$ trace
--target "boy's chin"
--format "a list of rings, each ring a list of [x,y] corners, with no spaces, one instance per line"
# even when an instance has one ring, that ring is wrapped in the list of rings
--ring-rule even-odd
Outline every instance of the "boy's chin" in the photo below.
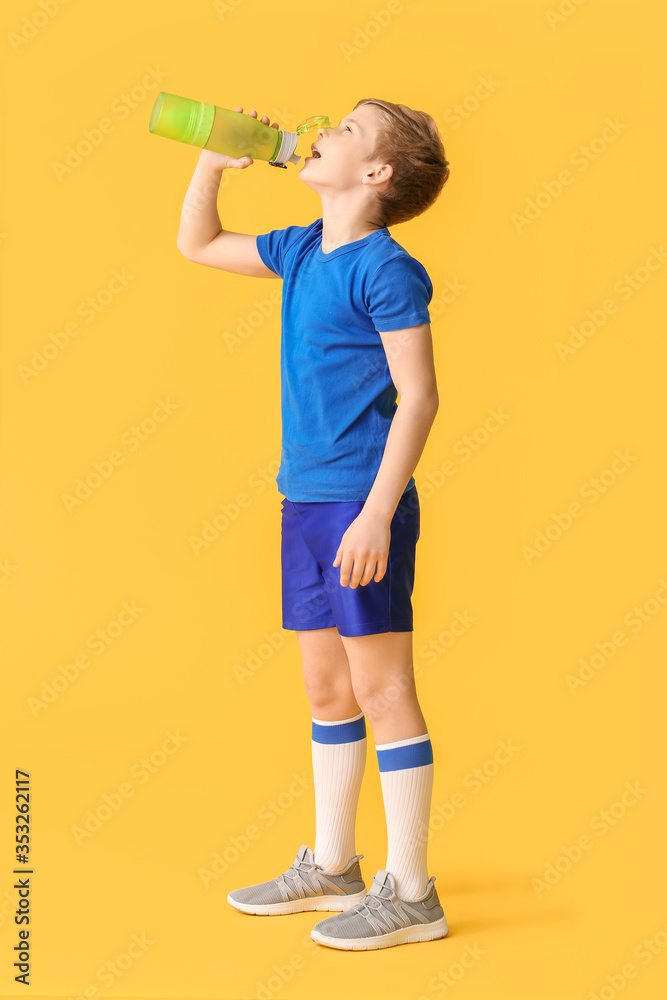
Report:
[[[308,184],[315,188],[327,183],[326,178],[326,169],[323,175],[321,167],[315,169],[313,165],[314,161],[304,162],[299,170],[299,176],[303,179],[304,183]]]
[[[315,190],[317,187],[317,181],[313,179],[310,175],[307,167],[303,167],[299,172],[299,178],[306,184]],[[304,178],[304,171],[305,170],[306,175]]]

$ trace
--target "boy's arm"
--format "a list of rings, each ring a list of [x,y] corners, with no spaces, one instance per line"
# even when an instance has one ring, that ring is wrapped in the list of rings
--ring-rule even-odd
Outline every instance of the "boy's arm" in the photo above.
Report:
[[[363,508],[390,522],[422,453],[439,405],[433,354],[433,349],[430,322],[404,329],[380,333],[392,379],[400,396],[400,401],[391,423],[382,459],[372,487]]]
[[[188,260],[235,273],[249,276],[275,278],[279,276],[264,264],[257,250],[256,236],[222,229],[217,209],[217,200],[223,167],[224,157],[203,148],[183,203],[179,232],[177,239],[177,248]]]

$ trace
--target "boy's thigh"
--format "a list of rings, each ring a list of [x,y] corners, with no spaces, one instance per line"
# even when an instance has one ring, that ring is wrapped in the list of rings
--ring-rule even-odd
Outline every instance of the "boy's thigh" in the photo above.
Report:
[[[380,633],[341,637],[346,653],[349,666],[351,682],[356,697],[366,705],[367,712],[371,710],[374,700],[379,696],[384,703],[415,693],[415,684],[413,660],[413,631],[386,631]]]
[[[304,681],[307,695],[310,701],[324,705],[333,702],[338,707],[341,700],[349,704],[350,715],[359,710],[354,699],[349,663],[344,645],[336,627],[302,630],[295,630],[300,649]]]
[[[336,626],[323,628],[295,630],[305,673],[321,676],[338,674],[342,671],[349,673],[349,664],[346,651],[341,637]]]

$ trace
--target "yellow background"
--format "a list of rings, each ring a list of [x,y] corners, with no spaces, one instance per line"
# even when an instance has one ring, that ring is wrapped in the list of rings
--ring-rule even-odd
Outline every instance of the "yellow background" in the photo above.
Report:
[[[96,4],[12,4],[3,9],[4,85],[2,480],[0,537],[3,665],[0,911],[0,991],[4,995],[328,999],[343,995],[407,1000],[659,998],[666,986],[664,722],[667,553],[665,525],[665,263],[650,255],[666,245],[664,15],[658,2],[522,2],[282,3]],[[362,97],[383,97],[431,112],[443,134],[452,175],[435,207],[390,234],[427,267],[433,283],[432,324],[441,406],[416,474],[423,512],[415,588],[415,669],[436,763],[428,865],[452,929],[446,940],[357,954],[316,946],[307,935],[322,913],[252,919],[227,905],[227,891],[278,875],[315,835],[308,707],[295,634],[281,629],[280,544],[279,283],[192,265],[175,249],[180,210],[199,152],[148,132],[150,109],[160,89],[232,108],[239,104],[290,127],[317,113],[338,121]],[[218,206],[224,228],[254,234],[319,218],[321,204],[291,164],[285,172],[258,161],[251,169],[224,174]],[[14,983],[14,768],[30,771],[32,802],[31,986]],[[386,829],[371,727],[356,844],[367,884],[386,859]],[[71,513],[62,498],[117,448],[125,460]],[[20,368],[77,317],[81,331],[26,383]],[[60,180],[54,165],[105,117],[113,128]],[[86,651],[90,662],[36,715],[30,701]],[[563,361],[556,348],[610,300],[616,309]],[[190,539],[241,495],[248,500],[198,555]],[[115,794],[122,802],[81,845],[72,832]],[[230,351],[228,337],[262,305],[267,315]],[[589,680],[572,689],[567,682],[598,652]],[[228,867],[206,887],[201,875],[226,853]],[[103,306],[90,323],[77,311],[89,296]],[[582,514],[559,531],[554,520],[577,502]],[[160,398],[175,407],[162,422],[149,423]],[[112,641],[98,654],[86,642],[99,629]],[[104,294],[115,270],[128,276],[122,291]],[[483,431],[491,409],[508,414],[498,429]],[[133,935],[151,943],[128,962]],[[546,533],[542,554],[528,556],[539,532]],[[461,448],[466,434],[478,443],[468,460]],[[495,762],[500,740],[517,749]],[[620,806],[627,782],[642,790]],[[144,441],[127,437],[145,420]],[[141,84],[157,66],[162,79]],[[393,15],[376,31],[380,11]]]

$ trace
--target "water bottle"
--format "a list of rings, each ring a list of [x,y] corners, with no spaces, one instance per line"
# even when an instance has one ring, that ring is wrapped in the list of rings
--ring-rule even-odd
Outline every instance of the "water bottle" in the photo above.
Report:
[[[286,168],[287,161],[297,164],[301,157],[295,154],[298,139],[302,134],[322,128],[330,128],[329,118],[325,116],[313,116],[302,121],[293,132],[277,129],[265,124],[254,117],[206,103],[164,92],[157,94],[151,113],[149,127],[151,133],[238,158],[245,156],[266,161],[271,165]]]

